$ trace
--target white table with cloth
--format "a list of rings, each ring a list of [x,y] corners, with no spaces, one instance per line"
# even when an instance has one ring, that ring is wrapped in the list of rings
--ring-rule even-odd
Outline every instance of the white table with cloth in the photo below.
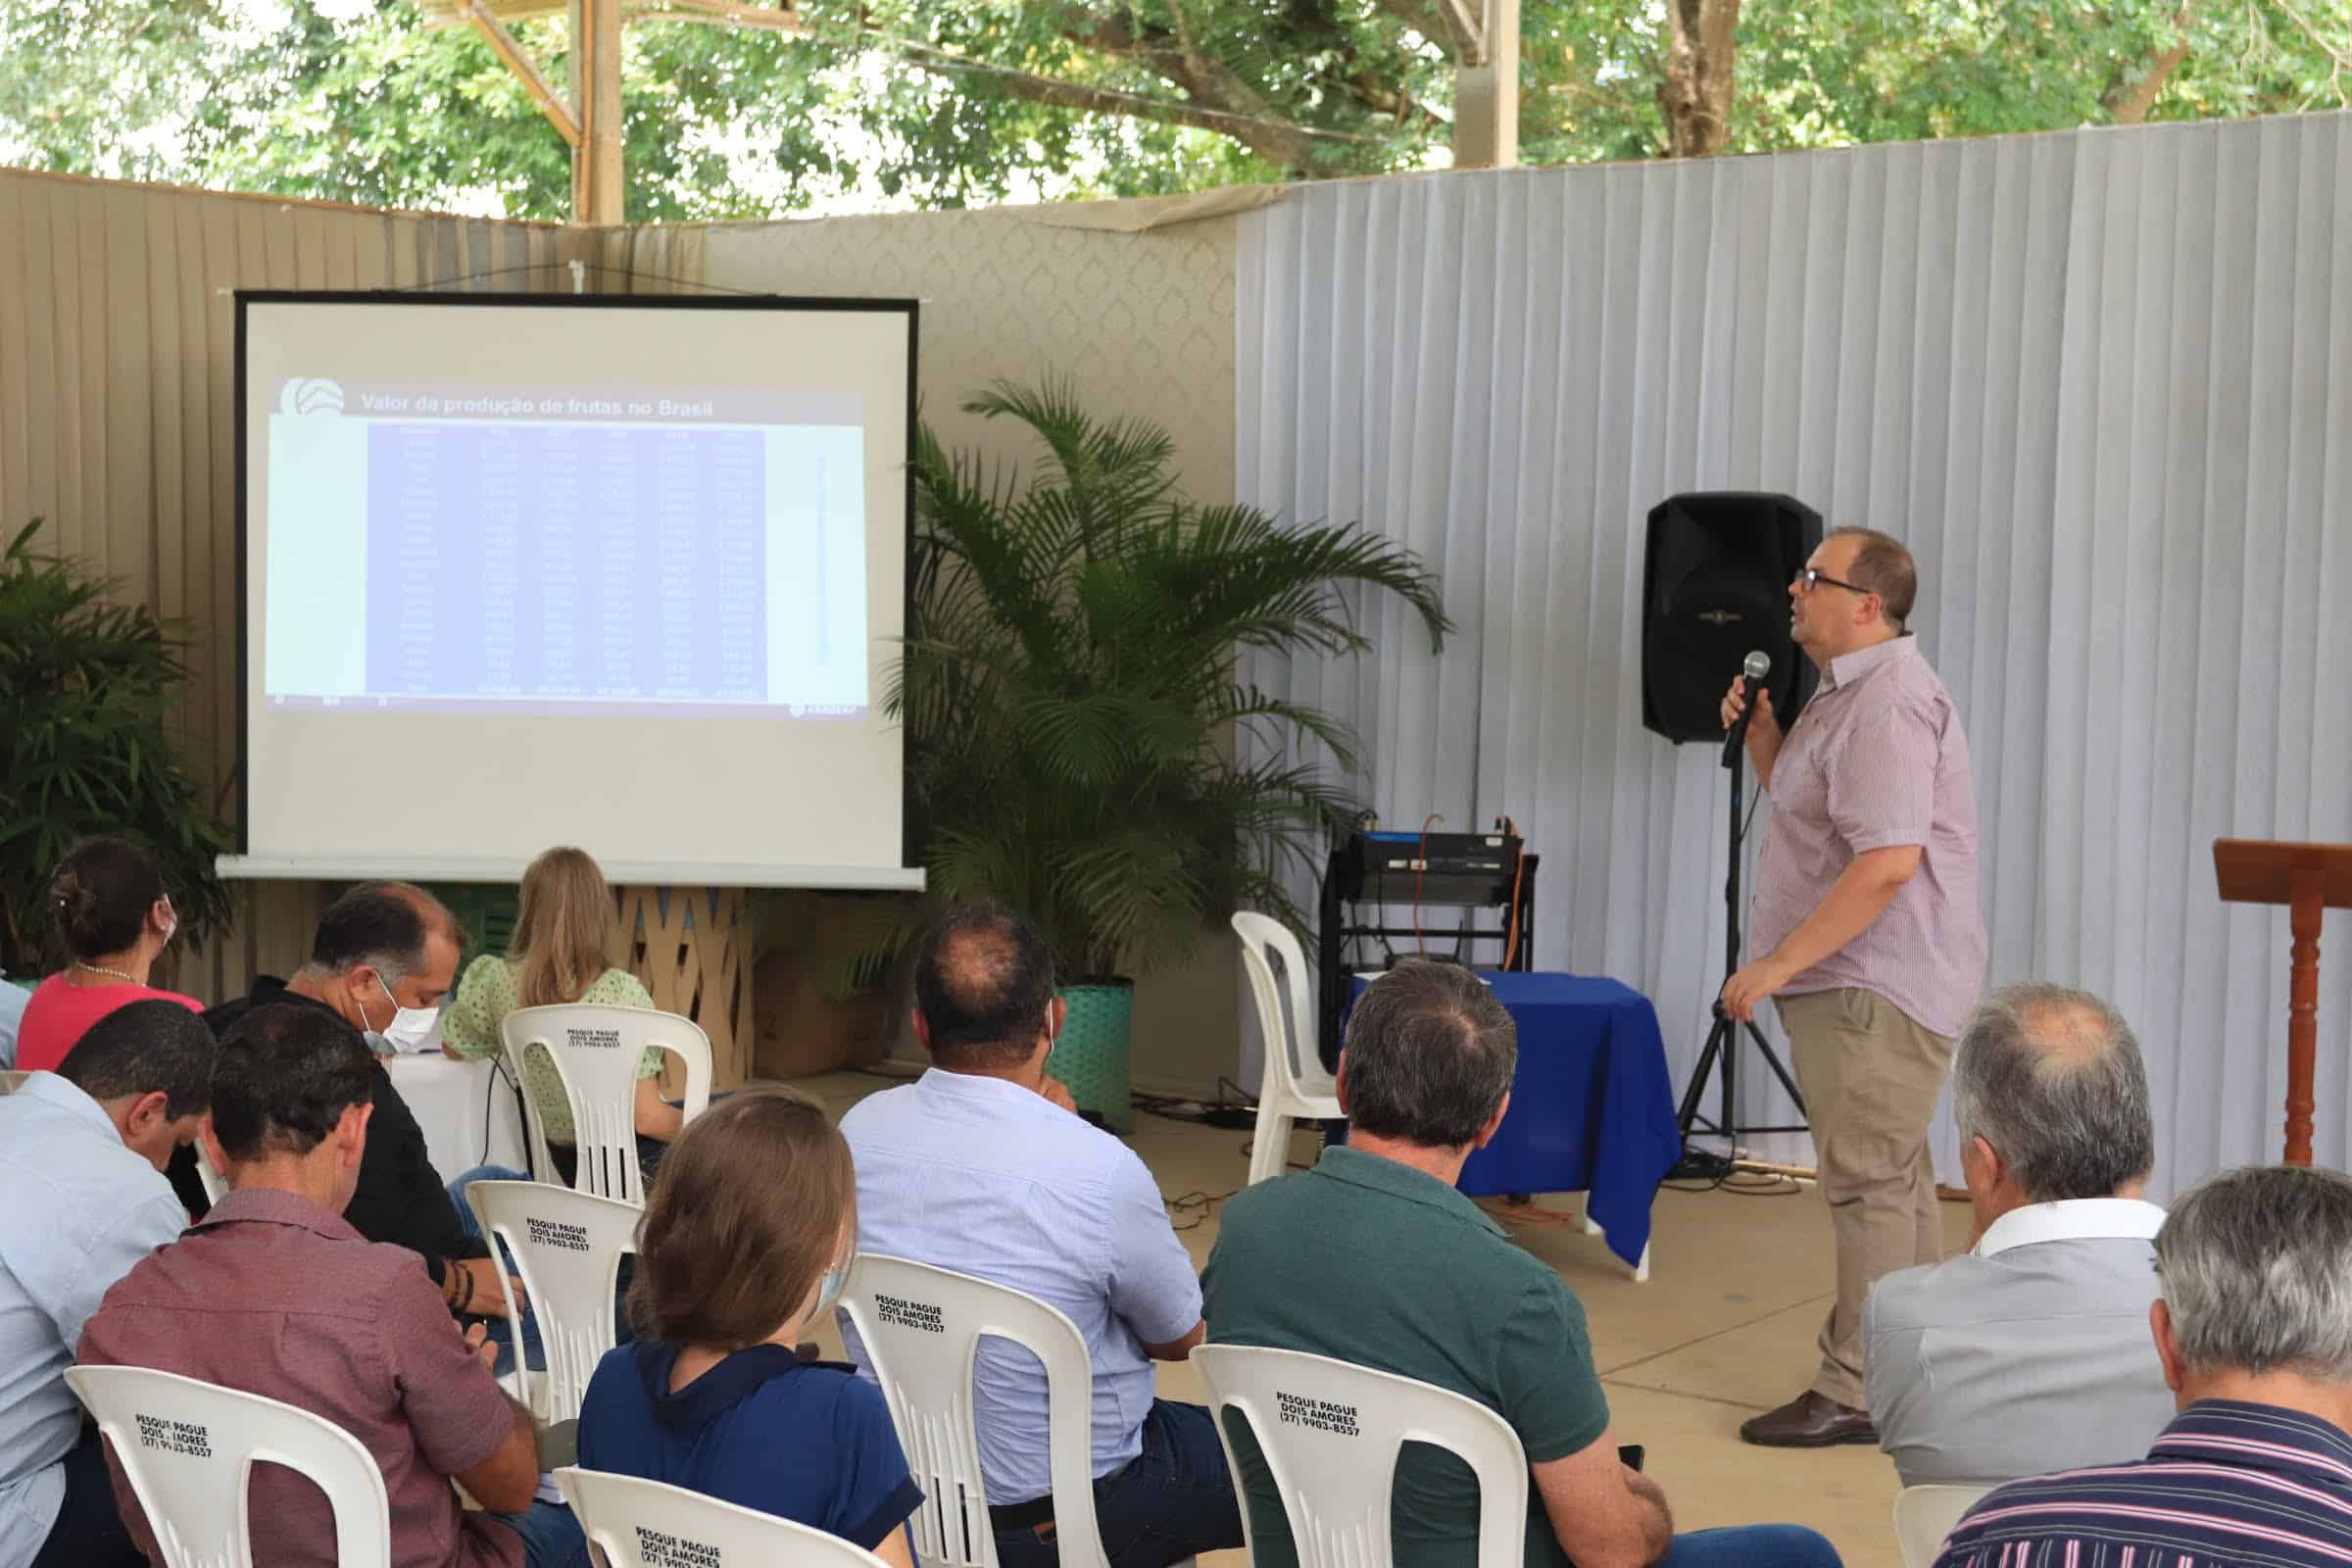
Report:
[[[488,1163],[528,1170],[527,1147],[517,1097],[491,1060],[456,1060],[440,1054],[437,1045],[428,1053],[384,1057],[385,1069],[422,1130],[432,1163],[445,1184],[474,1167]]]

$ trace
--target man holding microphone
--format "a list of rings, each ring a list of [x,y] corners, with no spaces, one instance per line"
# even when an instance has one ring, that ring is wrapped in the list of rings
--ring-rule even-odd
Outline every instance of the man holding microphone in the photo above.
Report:
[[[1916,565],[1902,543],[1876,531],[1848,527],[1828,535],[1790,584],[1792,638],[1822,672],[1818,692],[1785,734],[1762,691],[1745,734],[1746,755],[1775,805],[1760,858],[1749,930],[1755,957],[1726,981],[1722,1003],[1741,1022],[1772,998],[1789,1040],[1838,1245],[1838,1298],[1820,1338],[1821,1366],[1808,1391],[1741,1426],[1744,1441],[1778,1447],[1876,1442],[1864,1396],[1861,1327],[1865,1296],[1883,1274],[1941,1258],[1941,1221],[1927,1136],[1954,1044],[1984,985],[1987,942],[1978,901],[1976,812],[1965,733],[1948,694],[1904,625],[1916,596]],[[1721,710],[1728,730],[1747,706],[1743,678],[1735,680]]]

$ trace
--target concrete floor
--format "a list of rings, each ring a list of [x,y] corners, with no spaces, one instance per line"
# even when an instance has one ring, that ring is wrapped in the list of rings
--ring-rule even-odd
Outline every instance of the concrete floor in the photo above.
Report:
[[[1829,1223],[1817,1192],[1781,1197],[1661,1191],[1655,1205],[1651,1279],[1640,1285],[1597,1238],[1582,1235],[1570,1197],[1539,1200],[1560,1223],[1511,1225],[1514,1239],[1560,1271],[1585,1307],[1618,1441],[1647,1446],[1647,1471],[1663,1484],[1681,1530],[1778,1519],[1823,1531],[1855,1568],[1897,1568],[1890,1519],[1896,1482],[1890,1463],[1873,1446],[1791,1452],[1745,1446],[1736,1436],[1740,1422],[1801,1392],[1817,1364],[1815,1339],[1831,1299],[1834,1265]],[[1144,1115],[1130,1140],[1171,1199],[1201,1193],[1221,1200],[1246,1180],[1246,1134]],[[837,1115],[886,1082],[870,1075],[838,1073],[800,1082]],[[1203,1264],[1217,1234],[1216,1203],[1174,1213],[1177,1224],[1202,1216],[1181,1236]],[[1170,1364],[1159,1372],[1162,1396],[1197,1401],[1200,1387],[1189,1367]],[[1946,1203],[1947,1249],[1956,1251],[1968,1245],[1966,1205]],[[1244,1568],[1239,1551],[1203,1556],[1203,1568]],[[1300,1134],[1293,1157],[1302,1163],[1314,1155],[1311,1137]]]

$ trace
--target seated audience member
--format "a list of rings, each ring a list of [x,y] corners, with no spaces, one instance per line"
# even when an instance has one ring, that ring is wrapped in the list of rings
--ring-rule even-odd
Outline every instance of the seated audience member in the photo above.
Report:
[[[577,848],[544,851],[525,870],[517,920],[507,955],[483,955],[469,965],[443,1016],[443,1052],[459,1059],[496,1058],[503,1051],[502,1022],[517,1007],[582,1003],[652,1008],[653,1001],[641,981],[609,961],[616,931],[614,897],[593,858]],[[568,1097],[547,1054],[532,1050],[523,1055],[523,1080],[542,1120],[556,1178],[569,1186],[577,1175],[576,1136]],[[662,1100],[659,1080],[667,1053],[649,1047],[638,1066],[634,1117],[641,1173],[649,1183],[664,1150],[683,1124],[683,1109]],[[458,1176],[447,1188],[466,1237],[481,1240],[480,1228],[466,1192],[476,1181],[529,1180],[529,1171],[482,1164]],[[509,1325],[502,1315],[491,1323],[490,1337],[499,1347],[496,1369],[503,1377],[514,1359]],[[535,1318],[527,1309],[520,1315],[525,1356],[533,1368],[545,1365]],[[621,1278],[625,1287],[631,1264],[624,1262]],[[619,1335],[630,1337],[624,1318]]]
[[[176,1002],[151,1000],[115,1010],[89,1030],[55,1074],[37,1073],[0,1102],[0,1563],[48,1568],[137,1568],[145,1561],[118,1516],[98,1437],[63,1379],[85,1325],[108,1289],[149,1253],[178,1237],[187,1216],[161,1171],[174,1148],[193,1139],[208,1102],[215,1042],[193,1013]]]
[[[492,1058],[502,1054],[504,1018],[518,1008],[564,1004],[610,1004],[651,1009],[653,1002],[641,981],[610,961],[617,927],[614,898],[595,860],[578,848],[557,848],[541,854],[527,868],[520,887],[518,918],[506,955],[484,954],[468,966],[443,1020],[443,1051],[463,1059]],[[576,1139],[569,1102],[556,1070],[543,1052],[530,1052],[523,1060],[524,1085],[540,1114],[557,1171],[566,1185],[574,1180]],[[683,1111],[661,1098],[659,1080],[667,1054],[650,1048],[639,1064],[634,1115],[641,1165],[649,1176],[668,1142],[678,1137]]]
[[[921,1503],[881,1393],[847,1366],[803,1363],[795,1351],[799,1334],[832,1306],[846,1278],[856,1235],[855,1181],[849,1149],[816,1102],[790,1089],[748,1090],[710,1109],[677,1143],[653,1191],[640,1230],[640,1250],[628,1305],[641,1338],[607,1353],[590,1383],[579,1419],[578,1455],[581,1466],[671,1484],[834,1534],[901,1568],[913,1568],[905,1522]]]
[[[66,968],[42,981],[25,1004],[17,1029],[16,1071],[54,1070],[92,1025],[116,1008],[146,1000],[165,1000],[190,1009],[202,1009],[202,1002],[147,984],[152,966],[172,940],[177,922],[155,859],[144,848],[121,838],[97,837],[78,843],[62,860],[50,884],[48,903],[70,961]]]
[[[1973,1016],[1959,1044],[1951,1090],[1978,1239],[1969,1253],[1883,1277],[1867,1300],[1864,1320],[1868,1403],[1882,1445],[1906,1484],[1994,1482],[2137,1457],[2171,1418],[2174,1404],[2145,1327],[2156,1291],[2153,1243],[2165,1211],[2139,1198],[2153,1163],[2153,1130],[2145,1069],[2132,1032],[2112,1007],[2084,992],[2025,984],[1995,994]]]
[[[1071,1318],[1089,1348],[1093,1381],[1092,1455],[1099,1528],[1114,1568],[1153,1568],[1242,1543],[1239,1513],[1220,1444],[1205,1408],[1155,1399],[1153,1360],[1181,1360],[1201,1338],[1200,1285],[1151,1174],[1133,1151],[1051,1099],[1044,1067],[1064,1019],[1045,943],[1016,913],[994,902],[964,905],[949,912],[923,940],[916,959],[913,1027],[934,1064],[917,1082],[864,1099],[841,1122],[856,1162],[859,1250],[917,1260],[1001,1283],[1048,1302]],[[1002,1568],[1038,1568],[1057,1561],[1049,1463],[1048,1391],[1042,1367],[1025,1351],[994,1340],[981,1346],[975,1379],[975,1425]],[[863,1361],[862,1347],[845,1331],[852,1358]]]
[[[2226,1171],[2176,1201],[2155,1243],[2160,1298],[2150,1311],[2151,1337],[2180,1412],[2141,1459],[2007,1484],[1972,1508],[1943,1544],[1937,1568],[2051,1568],[2132,1564],[2170,1568],[2316,1568],[2352,1562],[2352,1179],[2336,1171],[2278,1165]]]
[[[327,909],[316,931],[310,962],[289,981],[263,975],[246,998],[216,1005],[203,1015],[217,1035],[225,1035],[253,1009],[283,1004],[334,1017],[365,1036],[376,1036],[410,1050],[429,1034],[456,970],[462,934],[454,916],[432,895],[408,883],[374,882],[352,887]],[[490,1260],[488,1245],[465,1227],[440,1174],[433,1167],[421,1127],[379,1063],[374,1068],[371,1120],[356,1190],[341,1217],[368,1241],[397,1245],[416,1253],[452,1309],[471,1317],[504,1314],[497,1264]],[[193,1165],[174,1173],[181,1196],[193,1212],[203,1212],[201,1194],[190,1192]]]
[[[342,1216],[360,1182],[380,1073],[361,1036],[323,1008],[274,1004],[250,1009],[220,1044],[204,1145],[231,1190],[186,1235],[148,1257],[111,1289],[80,1340],[82,1365],[150,1367],[267,1396],[327,1418],[362,1442],[380,1468],[393,1521],[392,1560],[409,1568],[586,1564],[583,1535],[565,1507],[533,1501],[539,1474],[531,1416],[499,1389],[480,1351],[481,1329],[462,1334],[408,1250],[367,1242]],[[335,1562],[330,1507],[312,1483],[271,1466],[252,1475],[248,1503],[255,1563],[286,1568]],[[136,1541],[152,1553],[154,1536],[121,1468],[109,1455],[116,1500]],[[489,1512],[466,1511],[450,1483],[455,1480]]]
[[[1497,1412],[1517,1433],[1533,1475],[1524,1545],[1527,1564],[1609,1568],[1652,1564],[1806,1568],[1839,1561],[1826,1539],[1793,1525],[1767,1525],[1675,1535],[1662,1489],[1622,1463],[1581,1305],[1554,1269],[1516,1247],[1454,1184],[1470,1152],[1490,1141],[1505,1112],[1517,1057],[1513,1020],[1474,973],[1453,964],[1408,961],[1373,983],[1351,1010],[1337,1091],[1349,1119],[1348,1144],[1325,1150],[1313,1169],[1248,1188],[1229,1201],[1203,1280],[1209,1343],[1295,1349],[1418,1380],[1472,1398]],[[1398,1459],[1393,1502],[1394,1560],[1401,1568],[1455,1568],[1473,1558],[1481,1507],[1475,1476],[1459,1458],[1415,1445]],[[1298,1552],[1258,1445],[1235,1417],[1235,1439],[1259,1568],[1295,1564]]]

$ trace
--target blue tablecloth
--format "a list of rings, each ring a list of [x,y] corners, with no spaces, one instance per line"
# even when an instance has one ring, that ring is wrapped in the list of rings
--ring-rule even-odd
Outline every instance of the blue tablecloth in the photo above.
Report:
[[[1511,1102],[1494,1141],[1467,1160],[1458,1185],[1470,1197],[1585,1191],[1588,1216],[1602,1228],[1611,1250],[1630,1264],[1638,1264],[1649,1238],[1651,1198],[1681,1152],[1675,1102],[1654,1008],[1643,996],[1613,980],[1542,972],[1516,972],[1486,975],[1517,1026],[1519,1055]],[[1358,976],[1350,995],[1360,994],[1367,982]]]

